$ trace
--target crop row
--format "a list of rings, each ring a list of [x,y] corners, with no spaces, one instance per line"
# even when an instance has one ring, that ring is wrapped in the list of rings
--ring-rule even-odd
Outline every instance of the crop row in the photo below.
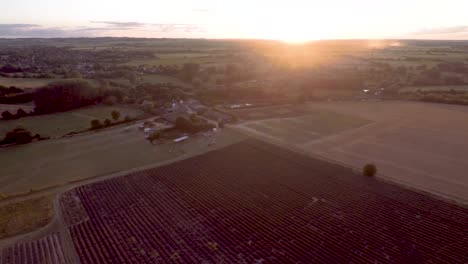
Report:
[[[183,161],[78,188],[76,192],[89,219],[68,227],[82,263],[219,263],[223,261],[229,263],[341,263],[345,262],[364,263],[413,263],[418,261],[440,263],[463,263],[468,261],[468,221],[468,210],[384,182],[355,175],[350,169],[311,158],[253,140],[249,140]],[[68,211],[67,205],[62,204],[63,211]]]
[[[63,251],[60,241],[60,237],[56,232],[40,239],[32,241],[17,243],[0,251],[0,264],[29,264],[33,263],[50,264],[62,264],[67,263]]]

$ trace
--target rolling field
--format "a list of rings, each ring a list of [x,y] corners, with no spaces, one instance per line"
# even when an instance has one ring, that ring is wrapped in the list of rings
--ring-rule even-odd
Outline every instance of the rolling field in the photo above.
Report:
[[[269,117],[275,114],[286,118],[278,118],[245,122],[237,126],[248,132],[275,140],[288,143],[288,144],[300,146],[305,143],[350,129],[360,127],[371,122],[365,119],[344,114],[340,114],[330,111],[318,109],[313,110],[304,108],[303,109],[295,108],[288,110],[285,106],[284,108],[271,108],[243,110],[243,117],[249,119],[264,117]]]
[[[28,193],[31,189],[36,190],[51,186],[64,184],[76,180],[109,174],[176,158],[186,155],[193,155],[207,151],[213,148],[241,140],[244,136],[229,130],[224,130],[216,136],[216,146],[206,147],[214,138],[195,137],[188,141],[175,145],[171,144],[155,145],[150,144],[144,137],[144,133],[138,130],[137,125],[132,125],[128,132],[124,126],[97,132],[92,132],[75,136],[37,142],[32,144],[0,148],[0,194],[7,194]]]
[[[23,78],[11,78],[1,77],[0,75],[0,85],[7,87],[12,86],[14,86],[20,88],[36,88],[44,86],[54,81],[57,81],[61,79],[51,79]]]
[[[468,180],[466,173],[468,166],[465,156],[468,151],[468,125],[466,121],[468,117],[468,108],[462,106],[409,102],[383,101],[381,102],[330,102],[310,105],[309,108],[331,111],[356,118],[373,121],[368,124],[358,128],[339,131],[329,134],[325,133],[321,138],[310,137],[310,142],[304,142],[304,133],[312,131],[310,129],[298,130],[283,128],[290,134],[286,135],[294,140],[281,140],[281,134],[270,132],[265,129],[255,134],[270,139],[292,144],[311,154],[320,156],[350,165],[357,168],[362,168],[367,162],[376,164],[381,177],[425,191],[462,202],[468,203]],[[330,124],[318,121],[310,124],[325,128]],[[280,119],[280,123],[287,121]]]
[[[9,78],[0,76],[0,85],[6,87],[13,86],[24,89],[25,88],[39,88],[47,85],[53,82],[76,80],[77,79],[67,78]],[[90,83],[93,87],[98,87],[99,83],[97,80],[93,79],[81,79]]]
[[[440,86],[412,86],[403,88],[398,91],[401,92],[415,92],[419,90],[419,91],[428,92],[441,91],[445,91],[447,92],[452,90],[457,91],[461,91],[468,92],[468,86],[464,85],[444,85]]]
[[[29,130],[34,134],[38,133],[42,136],[56,137],[65,135],[70,132],[84,130],[90,128],[90,122],[94,119],[100,119],[102,123],[106,118],[111,119],[111,112],[114,110],[118,110],[121,114],[121,120],[127,115],[133,118],[141,116],[143,113],[141,110],[123,107],[99,106],[92,106],[66,112],[37,116],[32,116],[14,120],[0,120],[0,135],[3,135],[17,127],[23,127]]]
[[[279,118],[294,117],[304,115],[310,112],[302,107],[288,105],[284,105],[284,106],[262,107],[247,109],[233,110],[229,112],[236,116],[240,119],[245,121],[254,120],[268,119]]]
[[[147,66],[170,65],[182,65],[188,63],[206,64],[211,63],[218,63],[223,62],[227,63],[234,60],[229,56],[179,56],[178,54],[160,55],[158,54],[159,58],[143,59],[133,60],[124,64],[125,65],[132,66],[149,65]]]
[[[172,83],[172,84],[184,87],[191,87],[192,85],[188,83],[182,81],[176,78],[171,76],[167,76],[163,75],[154,74],[152,75],[147,75],[143,76],[141,82],[144,83],[152,83],[156,84],[161,83]]]
[[[81,263],[345,263],[463,263],[467,261],[468,210],[388,183],[355,174],[351,169],[318,160],[255,140],[247,140],[209,153],[174,163],[79,187],[62,194],[60,201],[61,209]]]

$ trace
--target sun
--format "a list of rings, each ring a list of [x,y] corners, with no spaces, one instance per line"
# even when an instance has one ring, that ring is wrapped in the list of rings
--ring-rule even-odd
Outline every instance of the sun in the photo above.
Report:
[[[292,26],[290,27],[285,28],[287,29],[279,30],[275,34],[277,39],[286,43],[291,44],[304,44],[311,41],[319,40],[318,34],[314,34],[303,27]],[[313,37],[314,35],[318,37]]]
[[[297,45],[301,45],[311,41],[313,40],[302,38],[283,38],[285,39],[281,39],[281,41],[287,44]]]

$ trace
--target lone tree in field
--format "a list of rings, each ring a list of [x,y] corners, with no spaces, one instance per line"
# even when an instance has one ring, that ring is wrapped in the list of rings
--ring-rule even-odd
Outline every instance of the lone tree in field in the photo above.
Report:
[[[116,110],[113,110],[111,113],[112,119],[116,121],[120,118],[120,112]]]
[[[105,119],[104,122],[105,127],[106,126],[110,126],[112,123],[110,119]]]
[[[153,145],[153,141],[157,140],[161,137],[161,133],[158,131],[156,131],[152,133],[148,136],[147,140],[148,139]]]
[[[102,127],[102,125],[100,121],[96,119],[95,119],[91,121],[91,128],[94,129],[98,129]]]
[[[377,171],[377,169],[375,165],[373,164],[366,164],[363,168],[363,175],[369,177],[374,177],[376,175]]]

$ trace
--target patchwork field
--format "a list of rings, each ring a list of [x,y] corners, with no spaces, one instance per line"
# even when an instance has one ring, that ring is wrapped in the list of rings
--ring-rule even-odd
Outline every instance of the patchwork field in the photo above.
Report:
[[[468,210],[432,198],[385,182],[355,174],[351,169],[328,163],[254,140],[247,140],[212,152],[175,163],[79,187],[63,194],[60,200],[61,208],[79,258],[83,264],[90,263],[463,263],[467,261]]]
[[[148,65],[148,66],[169,65],[182,65],[188,63],[206,64],[210,63],[229,62],[234,60],[234,58],[228,55],[224,56],[209,55],[209,56],[203,54],[195,56],[180,56],[177,54],[162,54],[164,55],[157,54],[159,58],[131,60],[123,65],[133,66]]]
[[[176,78],[171,76],[167,76],[163,75],[154,74],[152,75],[144,75],[142,78],[141,82],[146,83],[156,83],[154,84],[161,83],[172,83],[172,84],[184,87],[191,87],[192,85],[188,83],[182,81]]]
[[[7,194],[28,193],[31,189],[35,190],[80,179],[105,175],[189,155],[194,155],[246,138],[241,134],[226,129],[216,135],[216,146],[208,147],[208,143],[212,142],[215,138],[195,137],[188,141],[177,144],[152,145],[145,138],[144,132],[139,131],[136,124],[129,128],[119,127],[107,130],[51,140],[42,141],[30,144],[4,148],[0,148],[0,194]]]
[[[237,126],[251,133],[290,144],[299,146],[305,143],[350,129],[359,127],[370,123],[369,120],[344,114],[340,114],[330,111],[318,109],[292,109],[288,111],[284,108],[283,116],[301,115],[294,117],[250,121]],[[273,113],[280,113],[281,108],[275,108],[270,112],[268,108],[258,110],[258,114],[255,113],[256,109],[251,109],[246,118],[250,118],[264,116],[268,116]]]
[[[462,92],[468,92],[468,86],[464,85],[446,85],[444,86],[411,86],[400,89],[399,92],[418,92],[416,91],[431,92],[443,91],[447,92],[453,90],[453,91]]]
[[[289,105],[283,105],[285,106],[263,107],[253,108],[247,109],[233,110],[229,112],[242,120],[257,120],[275,118],[279,118],[294,117],[304,115],[308,113],[308,111],[302,107],[295,106]]]
[[[39,88],[47,85],[53,82],[70,80],[74,80],[75,79],[59,78],[9,78],[0,76],[0,85],[5,87],[14,86],[20,88]],[[96,87],[99,85],[99,81],[92,79],[84,79],[92,85]]]
[[[244,124],[241,127],[262,137],[279,142],[294,145],[309,153],[361,168],[367,163],[375,163],[382,177],[425,191],[463,202],[468,202],[468,178],[466,174],[468,167],[465,156],[468,151],[468,122],[468,108],[462,106],[409,102],[387,101],[379,102],[339,102],[317,103],[309,105],[309,111],[332,111],[338,115],[348,116],[349,120],[341,118],[329,118],[335,121],[330,122],[326,119],[308,120],[301,117],[281,119]],[[361,122],[351,120],[371,120],[367,125],[350,127]],[[298,120],[308,124],[296,127]],[[336,130],[334,122],[339,124]]]
[[[56,137],[65,135],[70,132],[84,130],[90,128],[90,122],[94,119],[98,119],[102,122],[107,118],[112,120],[111,113],[114,109],[121,113],[121,119],[128,115],[133,118],[141,116],[143,112],[137,109],[122,107],[100,106],[92,106],[84,108],[56,114],[27,117],[15,120],[0,120],[0,135],[4,135],[9,131],[15,128],[20,127],[26,128],[34,134],[38,133],[42,136]]]

